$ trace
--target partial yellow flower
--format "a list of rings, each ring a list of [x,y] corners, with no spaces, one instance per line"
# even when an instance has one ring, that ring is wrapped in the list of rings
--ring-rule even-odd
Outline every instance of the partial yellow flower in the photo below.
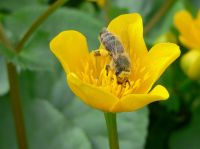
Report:
[[[190,49],[200,49],[200,10],[198,13],[196,18],[193,18],[189,12],[185,10],[183,10],[181,11],[176,13],[175,17],[174,18],[174,23],[176,27],[180,33],[180,34],[179,38],[182,43],[183,44]]]
[[[105,5],[105,1],[107,0],[97,0],[97,4],[101,7],[103,7]]]
[[[189,78],[196,80],[200,79],[200,50],[194,50],[196,49],[192,50],[191,50],[182,56],[181,61],[181,67],[182,67],[184,72],[189,76]]]
[[[156,39],[155,43],[169,42],[176,43],[177,43],[177,39],[175,35],[173,33],[169,32],[168,32],[164,34],[163,34]]]
[[[104,6],[106,2],[106,0],[87,0],[91,2],[96,2],[100,7],[104,7]]]
[[[168,91],[163,86],[159,85],[155,86],[152,90],[152,87],[155,82],[169,65],[181,54],[179,48],[176,44],[170,43],[161,43],[154,46],[148,51],[143,38],[143,32],[142,19],[140,15],[136,13],[131,14],[125,14],[118,17],[111,21],[107,28],[111,32],[120,38],[130,57],[132,65],[131,75],[129,80],[130,84],[122,85],[117,83],[117,79],[114,73],[110,72],[107,74],[105,68],[106,64],[109,64],[110,59],[104,56],[96,57],[94,56],[93,52],[89,53],[86,38],[79,32],[72,30],[62,32],[52,39],[50,43],[50,47],[52,51],[60,61],[67,75],[67,81],[72,91],[84,101],[84,102],[92,107],[108,112],[120,112],[137,110],[152,102],[160,100],[166,100],[169,96]],[[105,47],[101,46],[99,47],[103,48]]]
[[[200,79],[200,9],[199,11],[196,17],[197,18],[193,18],[189,12],[185,10],[183,10],[175,14],[174,21],[174,23],[177,29],[179,30],[180,34],[179,38],[182,43],[183,44],[188,48],[191,50],[182,56],[181,61],[181,66],[184,71],[188,76],[190,78],[196,80]]]

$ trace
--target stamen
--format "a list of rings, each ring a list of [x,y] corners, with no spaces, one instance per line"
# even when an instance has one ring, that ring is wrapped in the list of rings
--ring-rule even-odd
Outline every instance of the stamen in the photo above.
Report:
[[[136,82],[134,84],[132,88],[134,89],[134,90],[140,86],[141,79],[140,79],[136,80]]]
[[[150,73],[148,72],[144,75],[143,80],[144,81],[145,81],[150,77]]]
[[[116,94],[119,98],[120,94],[122,87],[123,86],[119,85],[117,87]]]
[[[142,67],[144,68],[140,69],[140,73],[144,72],[146,68],[147,67]]]
[[[117,80],[118,80],[116,75],[115,74],[111,68],[108,72],[106,69],[106,65],[109,64],[108,61],[105,60],[105,58],[106,57],[101,58],[99,57],[97,58],[92,58],[82,67],[84,68],[82,72],[80,74],[81,80],[82,80],[87,83],[97,86],[113,94],[119,98],[121,98],[121,97],[135,92],[137,88],[141,85],[141,81],[142,82],[149,78],[149,72],[145,73],[144,77],[139,79],[138,79],[137,75],[129,80],[125,83],[119,84]],[[137,60],[136,64],[137,64],[134,68],[133,72],[139,72],[144,73],[146,69],[144,66],[142,69],[138,69],[139,63],[138,65],[139,60]],[[97,63],[99,64],[101,65],[97,65]],[[134,79],[137,78],[136,80]]]

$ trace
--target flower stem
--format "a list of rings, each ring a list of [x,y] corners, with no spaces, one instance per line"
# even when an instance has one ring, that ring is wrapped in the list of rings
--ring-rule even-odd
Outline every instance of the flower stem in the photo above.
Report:
[[[37,18],[26,32],[15,48],[16,52],[20,52],[22,49],[24,45],[27,40],[27,38],[28,40],[31,34],[32,36],[32,34],[35,30],[35,28],[36,30],[38,26],[39,27],[41,23],[43,23],[47,18],[49,16],[58,8],[64,4],[64,3],[68,1],[69,0],[58,0],[50,6],[48,8],[44,13]]]
[[[103,7],[102,8],[104,15],[105,25],[107,26],[109,24],[110,20],[109,13],[110,5],[110,1],[109,0],[105,0],[105,3]]]
[[[144,29],[144,33],[147,34],[157,23],[162,17],[171,7],[176,0],[165,0],[165,2],[155,14],[150,20]]]
[[[106,112],[104,114],[106,122],[108,134],[109,139],[109,143],[110,149],[119,149],[119,142],[118,138],[117,125],[116,117],[116,113],[112,113]]]
[[[23,114],[21,106],[20,97],[19,86],[17,78],[17,73],[16,68],[12,63],[8,63],[7,66],[8,75],[9,81],[10,90],[10,94],[12,109],[13,114],[14,118],[15,125],[17,138],[18,142],[18,148],[21,149],[27,149],[28,147],[26,138],[26,134],[24,125]],[[0,41],[9,49],[14,50],[13,46],[12,45],[5,35],[3,29],[2,25],[0,23]]]
[[[27,149],[28,147],[26,137],[26,133],[24,124],[22,108],[21,107],[20,97],[18,85],[17,73],[16,68],[12,63],[8,63],[7,66],[8,74],[10,89],[10,93],[12,109],[15,123],[17,139],[18,139],[18,145],[20,149]]]
[[[23,114],[21,106],[20,98],[19,85],[17,77],[17,73],[15,65],[11,63],[8,63],[7,66],[8,75],[10,88],[10,93],[12,108],[12,110],[14,118],[18,143],[18,147],[21,149],[27,149],[28,147],[27,141],[26,139],[26,135],[23,117]],[[24,45],[29,38],[32,34],[43,21],[58,8],[66,2],[68,0],[57,0],[55,3],[50,6],[49,7],[43,14],[39,16],[37,20],[33,23],[24,35],[15,48],[7,38],[4,33],[4,31],[2,26],[0,23],[0,41],[9,49],[14,51],[19,52],[21,51]]]

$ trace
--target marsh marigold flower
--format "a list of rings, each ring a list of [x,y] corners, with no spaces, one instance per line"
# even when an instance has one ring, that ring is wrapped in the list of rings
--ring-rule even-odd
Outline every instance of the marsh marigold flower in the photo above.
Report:
[[[103,7],[105,5],[105,1],[107,0],[97,0],[97,4],[101,7]]]
[[[50,47],[52,51],[60,61],[67,75],[67,81],[72,91],[84,101],[84,102],[92,107],[108,112],[120,112],[137,110],[152,102],[160,100],[166,100],[169,96],[168,91],[163,86],[159,85],[152,88],[153,85],[163,72],[180,54],[179,48],[176,44],[170,43],[161,43],[154,46],[148,51],[143,38],[143,28],[141,16],[136,13],[131,14],[126,14],[118,17],[111,21],[107,28],[110,32],[117,36],[118,36],[130,57],[132,68],[129,82],[125,86],[117,83],[117,79],[114,73],[111,72],[107,73],[105,67],[110,61],[109,57],[99,56],[101,57],[95,57],[93,52],[89,53],[86,38],[79,32],[72,30],[62,32],[55,37],[50,43]],[[100,48],[104,48],[101,44]]]
[[[99,5],[97,6],[103,7],[104,7],[104,6],[106,2],[106,0],[87,0],[91,2],[95,2]]]
[[[182,56],[181,61],[181,65],[185,73],[192,79],[200,79],[200,10],[198,13],[196,17],[197,18],[193,18],[189,12],[185,10],[183,10],[175,14],[174,21],[174,23],[176,27],[180,33],[179,39],[183,45],[190,49],[187,53]]]

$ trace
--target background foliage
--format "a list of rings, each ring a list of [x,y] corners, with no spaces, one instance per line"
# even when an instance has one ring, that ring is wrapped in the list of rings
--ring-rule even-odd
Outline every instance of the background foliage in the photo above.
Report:
[[[105,24],[103,8],[100,8],[96,3],[82,0],[70,0],[66,4],[51,15],[34,33],[25,45],[22,51],[18,55],[6,48],[0,42],[0,149],[13,149],[17,148],[16,135],[9,94],[9,88],[6,63],[11,62],[17,66],[23,112],[29,149],[53,149],[57,148],[62,149],[107,149],[108,147],[105,121],[101,112],[90,108],[75,97],[66,84],[65,75],[60,65],[49,49],[49,42],[55,35],[64,30],[73,29],[82,32],[87,38],[91,50],[97,48],[99,44],[97,36],[100,30]],[[186,149],[198,149],[200,145],[200,82],[189,80],[180,68],[179,59],[173,65],[169,67],[159,81],[169,90],[171,96],[169,100],[161,102],[152,103],[147,109],[147,107],[135,112],[125,113],[119,114],[118,121],[121,148],[126,149],[159,149],[168,148],[175,149],[179,148]],[[41,15],[54,0],[0,0],[0,21],[4,28],[7,35],[14,45],[20,40],[26,31],[37,17]],[[199,0],[174,0],[173,4],[155,26],[144,36],[148,47],[151,47],[162,35],[170,32],[177,36],[178,34],[173,25],[173,17],[176,12],[182,9],[187,9],[195,15],[200,5]],[[162,0],[110,0],[108,15],[110,19],[120,14],[126,13],[137,12],[141,14],[143,18],[144,26],[148,25],[152,18],[158,11],[166,1]],[[188,50],[181,46],[182,54]]]

